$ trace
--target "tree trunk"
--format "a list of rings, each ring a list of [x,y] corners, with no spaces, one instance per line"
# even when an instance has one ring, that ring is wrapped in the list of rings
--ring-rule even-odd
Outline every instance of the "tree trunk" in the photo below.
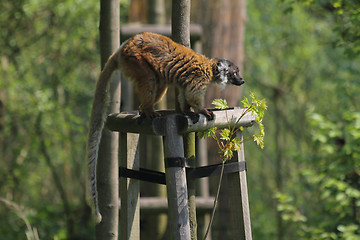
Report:
[[[147,12],[146,10],[147,0],[131,0],[128,12],[132,14],[129,14],[129,22],[135,23],[145,23],[147,18]]]
[[[235,63],[239,68],[242,75],[244,56],[244,40],[246,17],[246,0],[214,0],[204,1],[196,0],[196,9],[200,9],[194,14],[194,18],[198,22],[202,24],[204,32],[203,45],[203,52],[206,56],[216,58],[225,58]],[[214,107],[211,103],[213,99],[218,98],[226,99],[230,107],[238,106],[241,95],[241,87],[235,86],[227,86],[223,91],[215,86],[210,86],[207,92],[205,101],[208,107]],[[219,200],[219,207],[213,229],[214,239],[229,239],[228,229],[229,225],[226,220],[230,217],[229,209],[226,197]],[[217,147],[213,141],[208,141],[208,159],[209,163],[220,163]],[[222,191],[226,191],[226,187],[222,187]],[[222,193],[226,196],[227,193]]]
[[[207,22],[205,26],[204,33],[208,35],[206,38],[204,51],[205,55],[218,58],[225,58],[235,63],[239,68],[241,74],[243,69],[244,53],[244,40],[246,16],[246,0],[226,0],[216,1],[212,0],[209,4],[210,13],[206,13],[209,19],[205,20]],[[211,86],[207,93],[206,102],[210,108],[210,104],[214,98],[225,98],[228,102],[229,106],[237,106],[241,95],[241,89],[237,86],[227,86],[222,92],[217,86]],[[211,31],[207,31],[208,28]]]
[[[118,226],[119,212],[118,171],[118,133],[111,132],[105,128],[103,131],[101,143],[100,143],[97,172],[98,184],[99,206],[103,217],[101,223],[96,226],[96,239],[118,239]],[[109,56],[118,49],[120,42],[120,23],[119,0],[102,0],[100,10],[100,39],[101,61],[102,68],[104,66]],[[110,94],[110,104],[108,112],[118,112],[120,109],[120,74],[117,72],[113,74],[110,86],[109,94]]]

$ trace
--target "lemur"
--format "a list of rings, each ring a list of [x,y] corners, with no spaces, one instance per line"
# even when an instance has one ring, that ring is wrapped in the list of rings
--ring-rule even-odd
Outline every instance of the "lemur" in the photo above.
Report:
[[[213,112],[204,108],[204,96],[208,86],[212,83],[224,85],[231,84],[239,86],[244,83],[244,79],[240,76],[238,67],[230,61],[223,59],[210,59],[184,46],[173,41],[169,38],[155,33],[144,32],[136,35],[124,42],[120,47],[108,60],[97,81],[91,114],[88,138],[87,155],[88,159],[89,183],[89,188],[90,196],[95,213],[97,216],[97,222],[101,222],[101,215],[99,211],[96,186],[96,169],[100,139],[105,120],[105,112],[107,108],[107,92],[111,75],[115,70],[119,70],[128,78],[132,80],[141,103],[139,107],[139,111],[142,117],[146,117],[152,119],[161,115],[154,110],[154,105],[159,102],[167,91],[168,85],[173,84],[179,89],[178,101],[182,112],[192,117],[194,122],[198,121],[200,112],[209,120],[213,120]],[[190,112],[192,108],[195,112]]]

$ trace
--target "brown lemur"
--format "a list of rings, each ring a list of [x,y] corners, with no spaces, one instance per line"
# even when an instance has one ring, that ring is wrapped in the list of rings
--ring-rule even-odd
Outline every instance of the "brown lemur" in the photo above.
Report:
[[[173,84],[179,89],[179,99],[180,107],[182,112],[189,115],[197,121],[200,113],[204,115],[209,120],[213,120],[213,112],[204,108],[204,98],[208,85],[212,83],[224,85],[228,84],[241,85],[245,82],[240,75],[238,67],[228,60],[222,59],[210,59],[184,46],[173,41],[167,37],[153,33],[145,32],[136,35],[123,43],[120,47],[108,60],[97,81],[91,114],[89,130],[87,151],[89,179],[89,193],[94,210],[97,217],[97,222],[101,222],[101,215],[99,211],[96,186],[96,169],[100,139],[105,120],[105,112],[107,108],[107,91],[111,74],[116,70],[120,70],[127,78],[131,79],[134,85],[141,103],[139,109],[141,116],[152,119],[161,115],[154,110],[154,105],[159,102],[167,91],[168,85]],[[190,112],[192,108],[195,112]]]

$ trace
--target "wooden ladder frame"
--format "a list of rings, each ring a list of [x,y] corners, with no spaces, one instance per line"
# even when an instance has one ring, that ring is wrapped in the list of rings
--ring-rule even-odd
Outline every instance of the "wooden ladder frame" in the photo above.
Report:
[[[202,115],[197,123],[194,124],[187,116],[170,111],[160,111],[162,116],[153,120],[141,119],[137,112],[109,114],[106,123],[107,128],[111,130],[120,132],[120,167],[124,169],[135,171],[139,171],[139,134],[150,134],[164,136],[165,146],[165,176],[167,189],[168,207],[168,211],[170,226],[171,239],[178,240],[190,240],[190,230],[187,182],[186,161],[184,157],[184,152],[182,135],[189,132],[199,132],[215,126],[219,129],[237,126],[248,127],[253,125],[255,121],[254,117],[249,113],[245,114],[240,121],[236,122],[241,115],[246,110],[238,108],[225,110],[214,110],[214,120],[209,121]],[[233,233],[234,239],[252,240],[249,206],[246,175],[246,164],[244,154],[244,148],[242,143],[237,159],[229,161],[229,164],[236,162],[239,164],[228,165],[226,172],[229,190]],[[140,185],[138,179],[126,177],[120,181],[120,197],[121,201],[120,220],[120,239],[140,239]],[[242,139],[242,132],[238,131],[237,136]],[[218,171],[215,165],[213,172]],[[241,169],[241,165],[245,167]]]

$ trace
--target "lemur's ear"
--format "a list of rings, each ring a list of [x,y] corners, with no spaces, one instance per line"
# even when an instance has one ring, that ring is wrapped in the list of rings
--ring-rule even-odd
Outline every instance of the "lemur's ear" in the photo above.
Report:
[[[218,67],[225,67],[229,68],[233,65],[234,65],[231,61],[224,59],[218,59],[217,66]]]

